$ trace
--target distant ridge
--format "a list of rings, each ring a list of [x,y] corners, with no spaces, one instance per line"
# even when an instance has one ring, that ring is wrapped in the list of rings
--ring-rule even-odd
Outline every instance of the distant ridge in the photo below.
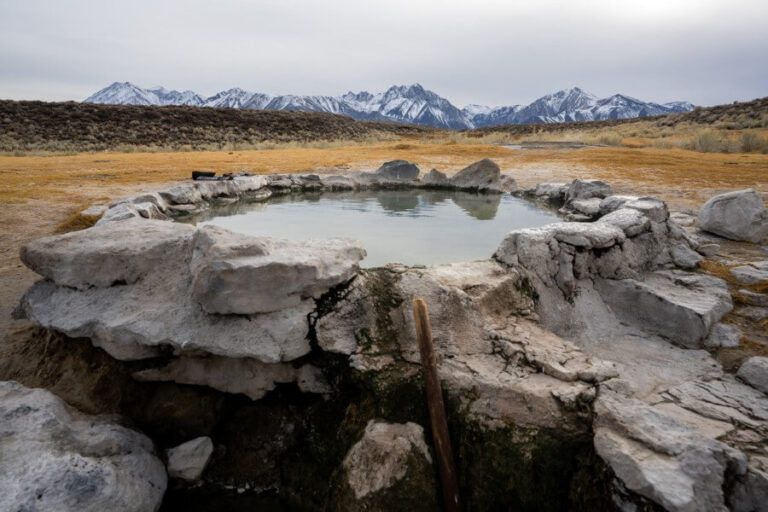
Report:
[[[692,111],[694,107],[691,103],[682,101],[661,104],[643,101],[620,94],[601,99],[577,86],[543,96],[528,105],[492,107],[472,104],[461,110],[444,98],[418,84],[394,86],[381,93],[349,92],[340,96],[325,96],[271,95],[232,88],[206,98],[192,91],[179,91],[156,87],[145,89],[129,82],[115,82],[85,99],[85,103],[131,105],[179,105],[205,107],[320,112],[346,115],[358,120],[387,121],[443,128],[466,129],[513,124],[531,124],[626,119]]]

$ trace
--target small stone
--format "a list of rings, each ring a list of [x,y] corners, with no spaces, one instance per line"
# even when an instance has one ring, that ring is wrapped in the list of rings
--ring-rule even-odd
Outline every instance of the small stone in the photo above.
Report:
[[[357,501],[390,488],[403,479],[411,477],[410,472],[417,470],[412,459],[423,462],[419,466],[427,467],[431,465],[432,460],[424,438],[424,430],[420,425],[413,423],[395,424],[371,420],[367,425],[362,438],[348,452],[343,463],[348,483]]]
[[[449,178],[445,174],[441,172],[436,169],[433,169],[422,178],[421,183],[426,186],[443,187],[450,185]]]
[[[748,384],[764,393],[768,394],[768,357],[751,357],[741,365],[737,373],[737,377]]]
[[[733,276],[742,283],[750,285],[766,281],[768,281],[768,261],[761,262],[757,262],[731,268],[730,270]]]
[[[213,452],[213,444],[211,438],[203,436],[186,442],[180,445],[170,449],[166,452],[168,463],[168,473],[170,477],[192,482],[199,480],[207,465]]]
[[[673,260],[676,265],[682,268],[688,269],[692,269],[696,268],[703,258],[700,254],[693,250],[686,244],[682,243],[678,243],[673,246],[670,252]]]
[[[741,335],[741,331],[733,325],[721,323],[717,323],[713,327],[709,335],[704,341],[704,346],[708,348],[715,348],[719,347],[728,348],[733,348],[739,346]]]
[[[511,176],[506,174],[502,174],[500,182],[501,189],[505,192],[514,192],[518,190],[517,181]]]
[[[598,198],[602,199],[610,195],[612,191],[610,185],[602,181],[593,179],[575,179],[569,186],[565,198],[567,203],[582,199]]]
[[[571,209],[590,217],[596,216],[600,211],[601,198],[596,197],[586,199],[580,199],[570,202],[568,206]]]
[[[720,250],[720,245],[715,243],[703,243],[698,246],[698,252],[704,256],[708,257],[715,256]]]

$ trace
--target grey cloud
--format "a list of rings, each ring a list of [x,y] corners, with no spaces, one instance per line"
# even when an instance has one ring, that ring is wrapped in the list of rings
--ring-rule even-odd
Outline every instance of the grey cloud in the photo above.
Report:
[[[129,80],[141,85],[193,89],[205,95],[233,86],[270,93],[338,94],[350,89],[380,91],[392,84],[419,82],[460,105],[471,102],[497,105],[525,103],[553,90],[576,85],[602,96],[620,92],[653,101],[689,100],[702,105],[750,99],[768,94],[768,40],[763,33],[768,21],[768,5],[762,0],[650,0],[631,2],[604,0],[516,2],[496,0],[390,1],[234,0],[211,2],[198,0],[134,1],[128,4],[88,0],[49,2],[38,0],[3,0],[0,9],[0,98],[78,100],[111,82]]]

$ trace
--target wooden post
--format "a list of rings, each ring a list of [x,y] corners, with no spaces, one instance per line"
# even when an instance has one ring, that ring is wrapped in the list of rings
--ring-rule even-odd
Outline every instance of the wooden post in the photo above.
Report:
[[[452,451],[443,399],[441,384],[438,375],[427,305],[423,299],[416,298],[413,303],[413,311],[423,371],[428,408],[429,412],[433,439],[441,482],[444,510],[448,512],[458,512],[460,508],[457,474]]]

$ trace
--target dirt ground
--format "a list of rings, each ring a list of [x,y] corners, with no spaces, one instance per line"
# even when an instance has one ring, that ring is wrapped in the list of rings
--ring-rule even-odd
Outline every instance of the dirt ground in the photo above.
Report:
[[[403,159],[415,162],[425,171],[435,168],[450,174],[481,158],[492,158],[523,187],[546,181],[564,181],[586,177],[602,179],[610,183],[616,192],[658,196],[668,201],[672,209],[695,210],[711,195],[727,190],[754,187],[768,199],[768,155],[699,153],[676,149],[589,147],[577,149],[515,149],[483,144],[428,143],[409,141],[327,148],[277,148],[272,150],[156,153],[83,153],[71,155],[32,156],[0,156],[0,287],[0,338],[14,325],[9,316],[24,291],[37,277],[22,265],[18,257],[20,247],[32,239],[53,233],[66,217],[94,203],[105,203],[124,196],[156,189],[167,183],[188,178],[193,169],[208,169],[224,172],[247,170],[256,173],[289,172],[315,172],[324,173],[374,169],[386,160]]]

